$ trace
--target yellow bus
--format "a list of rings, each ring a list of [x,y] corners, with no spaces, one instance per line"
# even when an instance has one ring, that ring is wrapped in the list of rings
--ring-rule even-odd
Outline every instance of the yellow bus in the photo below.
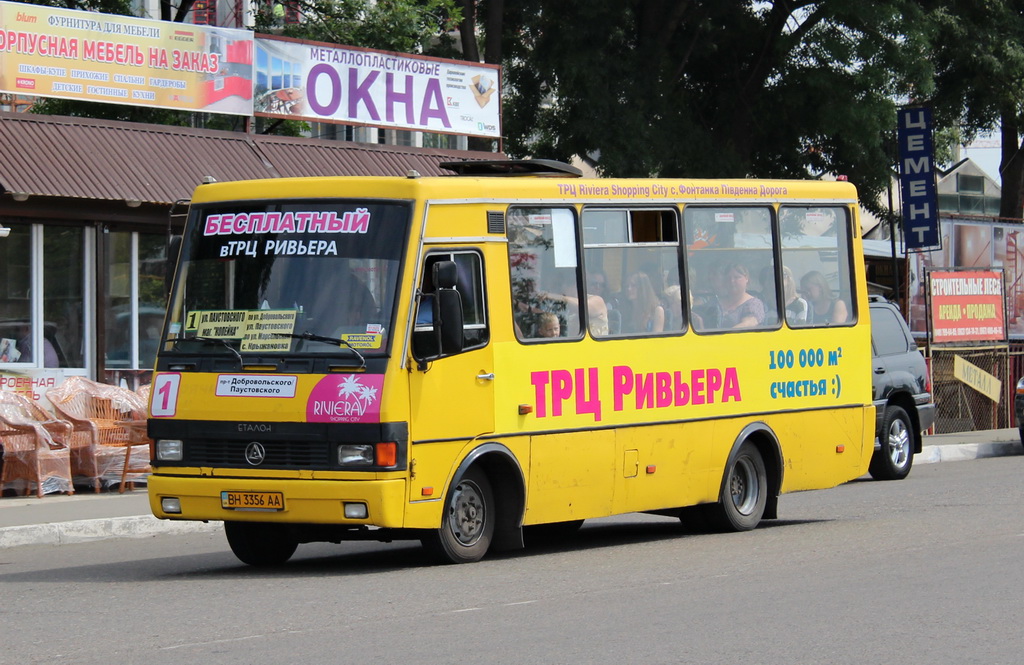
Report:
[[[476,562],[490,550],[522,548],[525,529],[570,530],[587,519],[640,511],[676,516],[693,528],[742,531],[776,516],[779,494],[834,486],[865,474],[873,449],[874,414],[870,381],[871,346],[856,190],[847,182],[732,180],[584,179],[569,165],[541,160],[448,163],[449,177],[331,177],[200,184],[192,198],[151,391],[149,431],[155,445],[149,499],[157,518],[223,521],[232,552],[251,566],[283,564],[301,542],[417,538],[441,562]]]

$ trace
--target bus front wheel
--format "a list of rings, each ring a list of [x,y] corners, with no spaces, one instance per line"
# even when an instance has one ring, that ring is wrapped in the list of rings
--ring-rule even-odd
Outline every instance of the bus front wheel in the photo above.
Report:
[[[435,559],[443,563],[468,563],[478,561],[486,554],[492,539],[495,522],[495,505],[491,485],[486,475],[479,468],[470,468],[451,488],[446,499],[441,527],[423,538],[423,545]]]
[[[298,540],[290,534],[286,525],[262,523],[228,521],[224,523],[226,537],[231,549],[238,559],[247,564],[258,567],[274,566],[284,564],[297,550]]]
[[[745,531],[754,529],[759,523],[763,515],[767,501],[768,484],[765,463],[759,450],[753,443],[746,441],[741,446],[727,467],[718,503],[702,506],[709,526],[718,531]]]

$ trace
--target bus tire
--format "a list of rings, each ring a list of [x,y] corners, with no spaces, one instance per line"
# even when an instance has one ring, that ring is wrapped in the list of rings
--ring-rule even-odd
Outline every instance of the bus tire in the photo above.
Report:
[[[752,530],[758,525],[763,515],[767,501],[768,485],[766,468],[762,455],[756,446],[749,441],[745,441],[732,458],[726,470],[718,503],[699,507],[704,511],[709,526],[718,531],[728,531],[735,532]]]
[[[286,525],[263,523],[225,521],[224,526],[225,532],[230,548],[239,560],[251,566],[260,567],[276,566],[285,563],[296,551],[298,542]]]
[[[883,424],[879,438],[880,448],[874,451],[869,467],[869,473],[875,480],[900,480],[906,478],[912,468],[914,453],[913,427],[907,412],[899,406],[891,405],[886,407]]]
[[[436,561],[442,563],[469,563],[479,561],[488,552],[495,526],[496,507],[491,485],[485,473],[477,467],[470,467],[450,489],[446,498],[440,529],[430,532],[423,539],[423,545]]]

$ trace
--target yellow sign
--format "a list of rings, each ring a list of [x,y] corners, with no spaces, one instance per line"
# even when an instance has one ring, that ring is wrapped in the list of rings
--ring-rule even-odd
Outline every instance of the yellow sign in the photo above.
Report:
[[[1002,388],[1002,382],[994,376],[958,356],[954,356],[954,377],[974,389],[983,394],[993,401],[999,404]]]
[[[244,115],[252,115],[252,71],[253,33],[243,30],[169,22],[27,4],[0,1],[0,88],[2,92],[142,106]]]
[[[341,339],[345,341],[350,348],[363,349],[380,349],[383,341],[383,335],[379,333],[349,333],[341,336]]]
[[[292,340],[289,336],[294,332],[297,310],[256,310],[248,311],[242,332],[241,352],[287,352],[291,349]]]
[[[187,322],[186,330],[195,330],[197,336],[210,338],[225,339],[238,339],[242,337],[242,328],[246,321],[247,315],[247,310],[214,310],[212,311],[199,311],[191,312]]]

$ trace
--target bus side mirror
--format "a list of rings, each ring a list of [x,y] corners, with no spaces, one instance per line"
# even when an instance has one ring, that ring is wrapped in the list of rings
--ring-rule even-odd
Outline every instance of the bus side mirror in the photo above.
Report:
[[[173,278],[182,243],[182,235],[172,235],[169,239],[167,249],[165,268],[165,294],[169,297],[173,282]]]
[[[462,352],[464,345],[464,318],[461,297],[456,289],[457,281],[457,269],[454,261],[437,261],[432,267],[432,277],[435,290],[433,301],[433,311],[434,331],[437,338],[439,351],[443,356]]]

